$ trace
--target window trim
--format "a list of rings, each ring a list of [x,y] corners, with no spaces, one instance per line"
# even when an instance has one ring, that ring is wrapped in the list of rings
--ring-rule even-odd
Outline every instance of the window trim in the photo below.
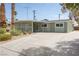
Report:
[[[56,24],[55,22],[55,28],[63,28],[64,28],[64,24],[65,23],[59,22],[57,22]],[[63,26],[61,27],[60,24],[63,24]],[[59,24],[59,27],[56,26],[58,24]]]
[[[47,23],[43,23],[43,24],[41,24],[42,29],[43,28],[48,28],[48,23],[47,25]],[[42,27],[42,26],[43,25],[46,24],[47,26],[46,27]]]

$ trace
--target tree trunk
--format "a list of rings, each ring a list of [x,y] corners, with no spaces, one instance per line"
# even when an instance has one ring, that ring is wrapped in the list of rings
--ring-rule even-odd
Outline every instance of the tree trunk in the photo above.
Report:
[[[74,27],[77,27],[78,25],[78,24],[75,19],[74,13],[70,11],[69,13],[69,17],[72,21]]]
[[[11,16],[11,28],[14,28],[14,24],[15,12],[15,4],[13,2],[11,5],[11,13],[12,11]]]
[[[3,3],[1,3],[1,19],[2,27],[6,27],[6,22],[5,11],[5,4]]]

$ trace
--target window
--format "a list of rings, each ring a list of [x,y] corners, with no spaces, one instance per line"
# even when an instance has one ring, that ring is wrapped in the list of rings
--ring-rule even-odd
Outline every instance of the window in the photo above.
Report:
[[[63,27],[63,23],[58,23],[57,22],[56,27]]]
[[[60,24],[60,27],[63,27],[63,24]]]
[[[42,27],[47,27],[47,24],[42,24]]]
[[[59,24],[56,24],[56,27],[59,27]]]

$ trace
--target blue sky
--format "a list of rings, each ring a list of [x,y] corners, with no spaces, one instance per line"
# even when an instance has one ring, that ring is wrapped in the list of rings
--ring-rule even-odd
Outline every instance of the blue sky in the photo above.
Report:
[[[60,7],[59,3],[16,3],[15,5],[17,13],[17,14],[16,18],[20,20],[24,20],[31,19],[29,20],[33,19],[33,10],[36,10],[36,19],[39,20],[47,19],[52,20],[58,20],[58,18],[59,20],[58,15],[61,14],[61,19],[68,19],[68,13],[62,14],[61,9],[61,5]],[[11,4],[7,4],[9,3],[5,4],[6,6],[6,16],[9,21],[11,18]],[[28,8],[28,17],[27,14],[27,6]]]

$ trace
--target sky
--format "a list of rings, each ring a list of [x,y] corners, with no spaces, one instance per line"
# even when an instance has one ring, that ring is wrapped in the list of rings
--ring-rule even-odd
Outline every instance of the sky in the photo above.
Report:
[[[63,14],[61,11],[61,5],[60,7],[59,3],[17,3],[16,2],[15,7],[17,13],[16,18],[19,20],[32,20],[33,18],[33,10],[36,10],[36,19],[39,20],[47,19],[50,20],[59,20],[59,14],[61,14],[60,17],[62,19],[68,19],[68,15],[69,13],[68,12]],[[6,17],[9,21],[11,18],[11,4],[10,3],[6,3],[5,5],[6,11]],[[27,12],[28,12],[28,13],[27,14]]]

